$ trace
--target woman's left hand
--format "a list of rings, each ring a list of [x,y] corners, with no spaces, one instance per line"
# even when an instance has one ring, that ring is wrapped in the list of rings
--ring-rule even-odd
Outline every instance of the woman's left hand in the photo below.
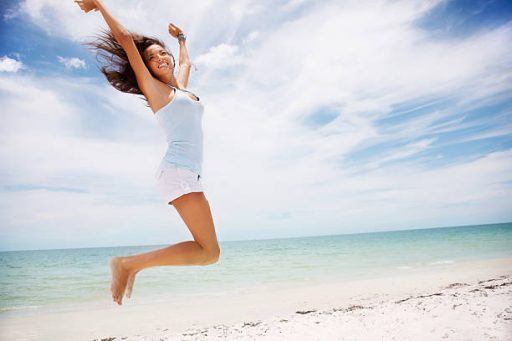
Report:
[[[74,0],[75,4],[76,2],[84,12],[87,13],[92,10],[97,11],[98,11],[98,9],[94,1],[95,0]]]
[[[183,31],[175,25],[171,23],[170,23],[168,27],[168,30],[172,37],[177,38],[180,33],[183,33]]]

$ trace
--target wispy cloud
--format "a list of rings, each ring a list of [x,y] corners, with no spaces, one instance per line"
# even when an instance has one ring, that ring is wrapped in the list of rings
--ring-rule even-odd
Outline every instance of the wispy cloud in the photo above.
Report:
[[[243,59],[238,53],[239,47],[236,45],[231,45],[223,43],[213,47],[207,52],[201,55],[195,59],[195,63],[207,67],[217,69],[230,66],[236,65],[242,63]]]
[[[8,56],[4,56],[0,58],[0,72],[10,72],[14,73],[19,71],[20,69],[24,68],[24,66],[22,62],[18,60],[10,58]]]
[[[86,65],[85,61],[79,58],[74,57],[70,58],[66,58],[61,56],[57,56],[59,62],[63,64],[67,69],[81,69],[81,68],[85,69]]]
[[[109,2],[112,12],[131,30],[166,38],[168,21],[178,24],[188,35],[188,51],[199,69],[191,74],[190,85],[206,104],[204,127],[205,138],[204,185],[221,239],[274,237],[470,224],[511,220],[512,174],[511,128],[512,72],[512,22],[469,29],[462,35],[440,34],[444,16],[431,16],[445,1],[349,1],[339,2],[290,1],[271,6],[258,1],[175,3],[155,2],[152,10],[135,1]],[[4,143],[0,144],[0,176],[6,189],[0,201],[4,245],[22,245],[27,230],[31,230],[33,244],[50,245],[47,238],[72,226],[90,246],[101,242],[92,236],[101,235],[105,245],[145,243],[168,240],[170,224],[177,240],[187,235],[182,221],[160,200],[152,175],[165,150],[164,138],[149,109],[137,97],[115,91],[98,72],[93,79],[81,76],[44,77],[21,73],[0,75],[0,100],[5,112],[0,130]],[[98,14],[83,14],[73,4],[47,0],[27,0],[20,6],[33,22],[56,39],[79,41],[97,32],[98,25],[104,26]],[[177,53],[177,44],[167,35],[168,46]],[[436,32],[428,30],[427,21],[435,20]],[[148,230],[148,236],[140,240],[141,225]],[[70,234],[69,245],[80,243]]]

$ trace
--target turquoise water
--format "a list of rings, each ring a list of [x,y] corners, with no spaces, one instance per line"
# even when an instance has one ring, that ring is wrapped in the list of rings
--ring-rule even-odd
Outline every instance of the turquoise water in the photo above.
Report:
[[[210,266],[158,267],[146,269],[138,274],[132,298],[141,302],[160,301],[165,297],[184,297],[201,293],[218,294],[242,290],[255,286],[268,286],[284,284],[303,285],[331,280],[354,280],[366,278],[373,278],[465,261],[512,257],[512,223],[499,224],[341,235],[266,240],[221,242],[221,258],[219,262]],[[98,302],[111,303],[109,259],[113,256],[131,255],[164,247],[169,245],[151,246],[114,247],[0,252],[0,312],[24,312]]]

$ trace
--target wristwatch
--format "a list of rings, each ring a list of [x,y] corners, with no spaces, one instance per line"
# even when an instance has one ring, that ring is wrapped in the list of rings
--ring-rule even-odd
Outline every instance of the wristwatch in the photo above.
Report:
[[[177,37],[179,41],[185,41],[186,39],[186,35],[182,33],[179,33]]]

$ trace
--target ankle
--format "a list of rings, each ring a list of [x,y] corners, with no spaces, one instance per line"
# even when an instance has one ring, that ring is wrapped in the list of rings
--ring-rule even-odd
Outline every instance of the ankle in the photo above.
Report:
[[[119,257],[120,263],[123,268],[124,269],[130,273],[137,272],[138,270],[136,268],[131,256],[122,256],[124,257]]]

